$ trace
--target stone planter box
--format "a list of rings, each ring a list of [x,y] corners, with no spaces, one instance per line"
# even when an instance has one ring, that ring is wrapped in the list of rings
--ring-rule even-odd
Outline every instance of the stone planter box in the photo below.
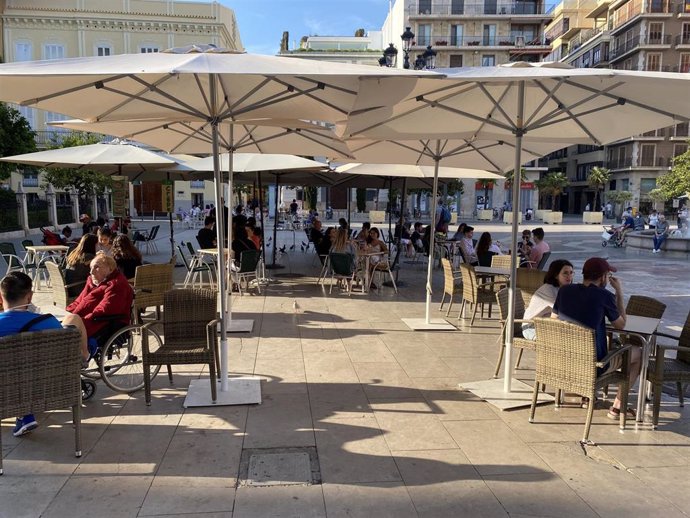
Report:
[[[372,210],[374,211],[369,211],[369,220],[371,224],[381,224],[386,222],[386,215],[385,211],[380,211]]]
[[[534,219],[537,220],[543,220],[546,213],[548,213],[553,212],[549,209],[550,210],[542,209],[536,209],[534,212]]]
[[[590,211],[591,212],[583,212],[582,222],[586,224],[603,224],[603,213],[599,211],[594,212]]]
[[[477,218],[478,220],[487,221],[491,221],[493,218],[493,210],[491,209],[481,209],[483,210],[478,210],[477,214]]]
[[[562,212],[549,212],[544,214],[543,221],[546,224],[562,224],[563,214]]]
[[[508,224],[512,223],[513,219],[513,212],[505,211],[503,214],[503,222]],[[518,223],[522,223],[522,213],[518,213]]]
[[[653,247],[653,230],[645,230],[643,231],[632,231],[627,234],[626,247],[626,253],[632,253],[652,256],[651,251]],[[661,246],[662,253],[657,255],[661,257],[669,257],[690,259],[690,237],[669,236]]]
[[[451,215],[450,225],[456,225],[458,221],[458,213],[454,212],[452,212]]]

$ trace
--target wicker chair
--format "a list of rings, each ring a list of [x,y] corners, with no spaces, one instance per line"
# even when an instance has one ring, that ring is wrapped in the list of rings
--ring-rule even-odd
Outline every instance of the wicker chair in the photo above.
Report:
[[[536,345],[535,341],[523,338],[522,331],[522,323],[527,321],[523,320],[525,308],[520,290],[517,288],[514,316],[513,343],[513,348],[519,349],[518,355],[516,360],[515,369],[519,366],[524,349],[532,350],[536,350]],[[494,377],[497,377],[502,363],[505,349],[506,327],[508,315],[509,293],[509,288],[504,288],[496,293],[496,300],[498,305],[500,318],[502,325],[502,331],[499,337],[499,355],[496,366]]]
[[[81,387],[80,380],[81,358],[79,346],[79,331],[73,328],[21,333],[0,338],[0,419],[71,407],[75,432],[75,457],[81,457]],[[2,474],[2,459],[0,455],[0,474]],[[45,356],[49,350],[50,357]],[[0,451],[2,446],[0,437]]]
[[[556,387],[556,407],[558,407],[562,391],[572,392],[589,398],[588,412],[582,442],[588,442],[593,415],[596,390],[600,387],[610,384],[617,384],[622,388],[619,395],[622,410],[627,408],[628,391],[629,387],[628,378],[629,355],[630,345],[617,349],[598,362],[596,356],[595,334],[594,330],[572,323],[550,318],[538,318],[534,319],[536,329],[536,367],[534,391],[529,420],[533,423],[540,384]],[[624,430],[626,421],[626,411],[620,411],[620,429]],[[597,377],[597,368],[604,369],[602,374]]]
[[[544,283],[545,271],[523,268],[518,268],[517,270],[516,287],[520,289],[522,294],[523,300],[525,307],[528,307],[532,296]]]
[[[665,345],[657,344],[656,356],[649,361],[647,376],[648,381],[653,384],[653,426],[657,427],[660,409],[662,388],[663,383],[675,382],[678,392],[679,403],[682,408],[684,404],[683,394],[684,384],[690,383],[690,312],[679,337],[657,332],[656,335],[679,341],[677,345]],[[677,350],[676,359],[665,357],[666,350]]]
[[[81,290],[85,285],[87,281],[82,281],[70,284],[66,284],[63,270],[55,263],[51,261],[47,261],[45,264],[49,277],[53,293],[53,304],[63,309],[73,302],[78,297],[69,295],[70,288],[78,288]]]
[[[143,326],[144,331],[142,343],[145,397],[147,406],[151,404],[151,365],[167,365],[169,381],[173,384],[172,365],[207,364],[209,368],[212,400],[216,401],[216,378],[220,372],[217,333],[217,294],[216,290],[200,289],[182,289],[167,291],[163,296],[164,309],[162,321],[150,322]],[[147,329],[156,325],[162,325],[162,345],[156,350],[150,351]]]
[[[453,271],[452,265],[449,259],[442,257],[441,262],[444,272],[444,290],[442,299],[440,304],[439,311],[441,311],[446,300],[446,295],[449,298],[446,316],[449,316],[453,303],[453,299],[456,288],[462,288],[462,284],[461,275]]]
[[[477,278],[474,267],[468,264],[462,263],[460,269],[462,278],[463,296],[462,304],[458,319],[462,318],[466,304],[468,303],[474,306],[470,324],[471,327],[474,322],[479,304],[482,304],[482,316],[483,314],[483,304],[489,304],[488,315],[491,318],[492,305],[496,302],[495,295],[493,288],[497,283],[490,282],[479,284]]]
[[[149,307],[156,306],[156,319],[160,320],[160,308],[163,304],[163,298],[165,293],[173,288],[173,277],[174,265],[170,263],[164,263],[162,264],[148,264],[137,267],[135,272],[134,283],[135,294],[134,305],[134,313],[135,317],[139,322],[141,313]]]
[[[511,268],[511,255],[493,255],[491,258],[491,267],[504,268]]]

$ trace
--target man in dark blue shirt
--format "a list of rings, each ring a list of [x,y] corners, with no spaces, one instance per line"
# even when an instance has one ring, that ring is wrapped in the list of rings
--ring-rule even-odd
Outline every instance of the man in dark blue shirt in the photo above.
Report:
[[[559,290],[553,308],[552,317],[580,324],[594,330],[595,334],[597,360],[601,360],[608,352],[605,320],[608,320],[615,329],[624,329],[626,318],[622,287],[619,279],[610,274],[617,270],[604,259],[596,257],[587,260],[583,267],[583,283],[562,286]],[[631,355],[630,376],[631,387],[639,373],[641,355],[639,349],[634,348]],[[609,411],[609,417],[617,419],[620,413],[620,400],[618,395]],[[616,295],[605,289],[609,282],[613,288]]]

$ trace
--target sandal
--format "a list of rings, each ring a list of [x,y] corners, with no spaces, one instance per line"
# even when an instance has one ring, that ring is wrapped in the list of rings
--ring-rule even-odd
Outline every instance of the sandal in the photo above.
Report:
[[[607,416],[611,419],[616,420],[620,418],[620,409],[612,407],[608,410]],[[636,411],[631,408],[626,408],[626,417],[631,418],[636,418]]]

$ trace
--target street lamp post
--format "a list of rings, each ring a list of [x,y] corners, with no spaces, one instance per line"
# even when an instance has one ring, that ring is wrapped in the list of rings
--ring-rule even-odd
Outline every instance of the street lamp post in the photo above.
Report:
[[[404,54],[403,69],[409,69],[410,67],[409,52],[411,48],[415,35],[411,32],[411,27],[406,27],[406,29],[401,36],[403,43],[403,50]]]
[[[418,56],[413,63],[413,68],[416,70],[431,69],[435,68],[436,51],[432,49],[431,45],[428,45],[424,53]],[[415,36],[410,27],[406,27],[406,29],[401,36],[403,44],[403,69],[409,69],[411,64],[409,55]],[[394,44],[390,43],[388,48],[383,51],[383,56],[378,61],[380,66],[391,67],[395,67],[397,63],[397,57],[398,51]]]

